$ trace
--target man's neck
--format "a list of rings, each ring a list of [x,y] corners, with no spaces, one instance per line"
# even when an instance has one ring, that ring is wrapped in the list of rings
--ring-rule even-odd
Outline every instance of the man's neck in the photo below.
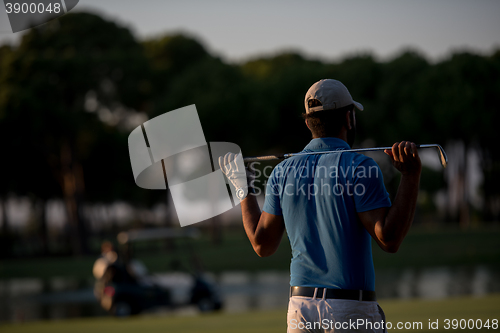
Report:
[[[348,143],[347,136],[347,130],[344,128],[342,128],[339,134],[339,135],[333,137],[343,140],[347,143]],[[313,135],[313,139],[320,138],[327,138],[325,137],[317,137]]]

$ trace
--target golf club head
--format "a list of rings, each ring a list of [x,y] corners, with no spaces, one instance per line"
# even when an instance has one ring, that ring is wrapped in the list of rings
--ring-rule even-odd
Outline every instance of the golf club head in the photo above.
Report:
[[[440,161],[444,169],[445,168],[446,168],[448,163],[448,159],[446,154],[443,148],[438,144],[422,144],[424,145],[419,145],[420,148],[424,148],[435,147],[437,150],[439,155]]]
[[[440,160],[443,167],[444,168],[446,168],[448,163],[448,159],[446,154],[444,150],[440,145],[436,145],[440,155]]]

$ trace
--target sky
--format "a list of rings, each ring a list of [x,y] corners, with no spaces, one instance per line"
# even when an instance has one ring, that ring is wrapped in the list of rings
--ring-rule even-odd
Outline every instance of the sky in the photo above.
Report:
[[[301,51],[305,56],[327,60],[337,60],[352,54],[370,52],[382,60],[395,56],[404,49],[412,48],[417,50],[434,62],[447,57],[452,51],[465,49],[487,54],[500,47],[500,0],[427,0],[411,1],[407,0],[349,1],[321,0],[312,1],[282,0],[212,1],[204,0],[81,0],[75,10],[96,12],[129,27],[139,39],[143,39],[181,31],[199,38],[209,50],[229,61],[241,61],[258,56],[274,54],[286,50]],[[0,21],[0,43],[7,41],[15,42],[22,33],[12,34],[4,30]]]

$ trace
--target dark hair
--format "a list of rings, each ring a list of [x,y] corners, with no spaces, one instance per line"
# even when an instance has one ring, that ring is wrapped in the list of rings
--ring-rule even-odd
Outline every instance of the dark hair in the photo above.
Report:
[[[339,134],[342,126],[346,124],[346,120],[345,116],[348,111],[351,111],[351,118],[354,107],[354,103],[349,105],[338,109],[330,110],[325,110],[312,112],[307,114],[303,112],[302,117],[307,120],[313,136],[313,138],[330,137],[337,137]],[[322,106],[321,102],[315,99],[308,100],[308,106],[311,107]]]

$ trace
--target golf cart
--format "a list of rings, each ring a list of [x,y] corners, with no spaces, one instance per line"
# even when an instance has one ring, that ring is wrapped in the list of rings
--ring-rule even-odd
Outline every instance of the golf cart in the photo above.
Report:
[[[158,229],[134,230],[119,233],[117,239],[122,251],[120,256],[114,251],[110,242],[103,243],[102,250],[102,255],[94,264],[93,272],[96,279],[94,292],[102,307],[111,314],[117,316],[127,316],[158,308],[174,309],[179,307],[193,305],[203,312],[218,310],[222,308],[222,303],[214,284],[201,270],[199,260],[190,247],[188,252],[192,252],[190,267],[185,267],[189,273],[177,271],[183,264],[174,260],[173,265],[176,271],[165,274],[149,274],[145,265],[132,257],[134,244],[142,244],[139,242],[149,242],[157,240],[180,241],[187,241],[199,237],[200,233],[197,229],[191,228],[174,229],[170,228],[156,228]]]

